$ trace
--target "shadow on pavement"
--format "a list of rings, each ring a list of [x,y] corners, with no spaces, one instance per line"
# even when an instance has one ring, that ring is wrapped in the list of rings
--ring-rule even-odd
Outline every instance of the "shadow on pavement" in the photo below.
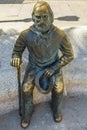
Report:
[[[79,18],[81,17],[75,16],[63,16],[65,17],[61,17],[55,18],[55,20],[66,21],[79,21]]]
[[[0,23],[11,22],[31,22],[32,20],[32,18],[27,18],[25,19],[13,20],[4,20],[0,21]]]
[[[79,21],[79,17],[75,16],[63,16],[65,17],[61,17],[55,18],[55,20],[66,21]],[[26,19],[13,20],[1,20],[0,23],[11,22],[31,22],[32,20],[32,18],[24,18]]]
[[[22,4],[24,0],[0,0],[0,4]]]

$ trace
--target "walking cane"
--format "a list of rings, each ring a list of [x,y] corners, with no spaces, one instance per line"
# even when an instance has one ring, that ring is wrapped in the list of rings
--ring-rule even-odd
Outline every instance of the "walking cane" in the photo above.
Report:
[[[17,73],[18,85],[18,91],[19,103],[19,115],[22,116],[21,105],[22,107],[22,96],[21,83],[21,76],[20,67],[21,66],[17,67]]]

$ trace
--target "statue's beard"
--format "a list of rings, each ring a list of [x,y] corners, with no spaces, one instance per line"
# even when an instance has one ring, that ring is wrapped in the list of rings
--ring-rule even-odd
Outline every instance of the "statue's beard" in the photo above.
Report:
[[[50,24],[48,23],[44,24],[35,24],[36,29],[40,32],[43,33],[44,33],[48,32],[51,26],[51,22]]]

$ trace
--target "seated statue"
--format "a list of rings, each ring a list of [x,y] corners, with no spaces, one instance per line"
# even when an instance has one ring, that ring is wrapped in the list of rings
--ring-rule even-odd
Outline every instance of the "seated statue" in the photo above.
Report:
[[[34,87],[38,87],[36,88],[42,93],[46,94],[50,92],[52,96],[51,101],[51,106],[53,114],[54,121],[59,123],[62,119],[61,107],[63,98],[64,85],[62,73],[61,68],[73,60],[74,56],[73,54],[73,50],[69,39],[63,30],[60,29],[53,24],[54,18],[53,12],[50,6],[47,2],[43,1],[38,1],[34,6],[32,13],[32,19],[34,23],[34,24],[27,29],[21,32],[18,38],[17,39],[13,49],[11,61],[11,65],[18,68],[21,65],[22,61],[22,55],[26,47],[28,49],[29,53],[29,59],[28,64],[26,68],[25,74],[22,85],[21,84],[22,92],[22,108],[21,125],[23,128],[27,128],[29,126],[34,107],[33,104],[33,93]],[[59,51],[61,51],[61,56],[59,55]]]

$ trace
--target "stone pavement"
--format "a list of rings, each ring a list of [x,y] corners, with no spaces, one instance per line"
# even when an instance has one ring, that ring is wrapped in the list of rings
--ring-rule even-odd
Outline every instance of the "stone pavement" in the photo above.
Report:
[[[70,96],[72,97],[68,97],[64,98],[63,109],[62,108],[63,115],[63,119],[61,123],[55,123],[53,119],[52,114],[50,107],[49,102],[41,103],[35,106],[35,110],[32,117],[30,125],[26,130],[87,130],[87,96],[74,97]],[[11,112],[0,117],[0,130],[23,130],[20,125],[20,118],[18,114],[18,110]]]
[[[86,20],[87,14],[87,1],[85,0],[73,0],[75,1],[69,0],[56,0],[54,1],[48,0],[54,13],[55,18],[54,23],[55,24],[60,27],[65,27],[78,26],[87,25],[87,18]],[[11,0],[6,0],[9,2],[5,4],[0,4],[0,28],[4,27],[3,28],[3,30],[6,29],[13,28],[15,27],[18,31],[22,30],[26,28],[32,24],[31,17],[32,9],[35,2],[35,0],[32,1],[28,0],[20,0],[23,1],[18,3],[18,0],[15,1],[15,4],[12,3]]]
[[[51,111],[49,106],[49,102],[45,103],[42,103],[41,102],[50,100],[49,95],[43,96],[37,93],[36,97],[34,99],[36,103],[40,103],[39,105],[36,105],[34,114],[31,121],[31,126],[30,124],[29,130],[44,130],[42,129],[51,130],[87,130],[87,94],[87,59],[87,50],[86,52],[87,44],[87,1],[85,0],[56,0],[54,1],[48,0],[53,10],[55,18],[54,20],[54,24],[61,28],[65,30],[69,37],[73,46],[75,55],[75,59],[74,60],[71,64],[64,68],[64,74],[65,84],[68,88],[68,96],[64,98],[63,111],[63,122],[59,124],[54,123],[53,119],[52,118]],[[35,2],[35,0],[32,1],[28,0],[3,0],[3,2],[0,0],[0,55],[0,116],[0,130],[20,130],[20,119],[18,115],[18,106],[17,87],[16,70],[9,65],[12,49],[16,39],[18,36],[20,31],[25,29],[29,27],[32,23],[31,18],[32,9]],[[24,55],[24,62],[22,70],[23,69],[25,68],[26,61],[27,63],[26,52]],[[4,113],[8,114],[2,115]]]

